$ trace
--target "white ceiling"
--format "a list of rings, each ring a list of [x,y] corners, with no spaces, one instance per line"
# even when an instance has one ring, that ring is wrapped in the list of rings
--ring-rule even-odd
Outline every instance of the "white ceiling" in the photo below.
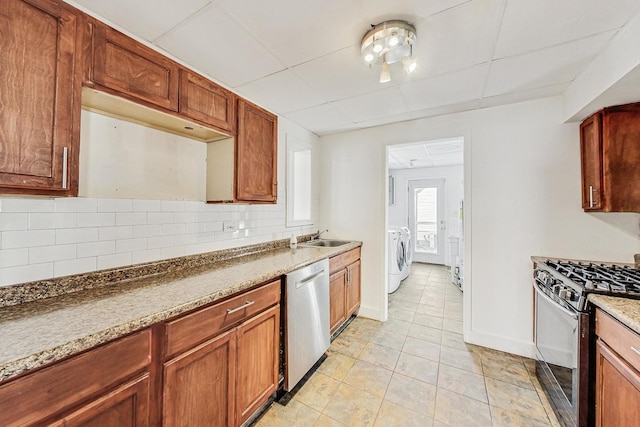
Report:
[[[419,168],[446,166],[463,164],[463,156],[464,146],[462,138],[452,138],[444,140],[429,141],[422,143],[401,146],[395,145],[389,147],[388,158],[388,170]]]
[[[73,4],[152,44],[260,105],[320,135],[453,112],[473,109],[560,94],[593,60],[640,9],[639,0],[248,0],[68,0]],[[397,64],[391,66],[392,82],[379,84],[379,67],[370,69],[360,58],[359,47],[361,38],[371,25],[390,19],[404,19],[415,25],[418,37],[416,55],[419,69],[408,77]]]

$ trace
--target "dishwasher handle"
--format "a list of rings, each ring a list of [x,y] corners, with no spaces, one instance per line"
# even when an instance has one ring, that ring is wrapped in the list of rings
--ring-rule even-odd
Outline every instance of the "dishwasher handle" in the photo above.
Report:
[[[317,278],[322,276],[325,272],[324,270],[320,270],[315,273],[308,276],[298,281],[296,281],[295,285],[296,289],[300,288],[304,286],[311,281],[312,281]]]

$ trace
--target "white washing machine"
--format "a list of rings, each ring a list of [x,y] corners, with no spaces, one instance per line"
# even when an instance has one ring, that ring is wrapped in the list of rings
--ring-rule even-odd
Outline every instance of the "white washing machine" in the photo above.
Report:
[[[401,283],[403,268],[406,266],[404,241],[402,237],[402,233],[400,229],[395,228],[388,230],[389,251],[388,274],[388,293],[391,293],[397,290]]]
[[[401,232],[405,250],[405,263],[401,273],[401,280],[405,279],[409,276],[411,268],[413,253],[411,241],[411,233],[408,227],[401,227],[400,230]]]

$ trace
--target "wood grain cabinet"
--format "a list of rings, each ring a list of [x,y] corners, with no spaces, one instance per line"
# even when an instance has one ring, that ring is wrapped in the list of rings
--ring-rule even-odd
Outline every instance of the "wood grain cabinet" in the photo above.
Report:
[[[640,336],[599,309],[596,310],[596,333],[598,337],[596,345],[596,427],[607,427],[636,426],[640,425],[640,408],[638,404],[640,400]]]
[[[164,364],[163,426],[237,426],[246,421],[276,391],[279,370],[280,284],[278,280],[220,303],[197,311],[167,323],[166,336],[167,360]]]
[[[236,97],[233,93],[194,73],[183,69],[180,72],[180,83],[179,112],[184,115],[210,125],[223,131],[234,133],[236,126]]]
[[[80,33],[77,15],[74,10],[60,2],[45,0],[3,0],[0,6],[0,87],[1,100],[0,129],[0,193],[36,194],[66,196],[77,194],[78,178],[79,111],[81,78],[76,53]]]
[[[582,206],[585,211],[618,212],[640,212],[640,170],[637,166],[640,162],[640,103],[605,108],[585,120],[580,126],[582,182]]]
[[[44,425],[71,426],[146,427],[149,423],[150,389],[149,371],[151,360],[151,330],[143,330],[64,361],[0,385],[0,426],[37,426]]]
[[[237,201],[275,203],[277,198],[277,117],[265,110],[243,99],[239,99],[237,107],[238,115],[238,131],[236,143],[236,197]]]
[[[85,85],[105,90],[110,93],[136,101],[140,101],[174,111],[178,111],[179,73],[178,64],[170,60],[158,52],[91,18],[87,18],[87,33],[85,67]]]
[[[360,273],[361,269],[360,252],[360,247],[330,258],[330,333],[334,334],[347,319],[357,312],[360,306],[361,298],[361,286]]]

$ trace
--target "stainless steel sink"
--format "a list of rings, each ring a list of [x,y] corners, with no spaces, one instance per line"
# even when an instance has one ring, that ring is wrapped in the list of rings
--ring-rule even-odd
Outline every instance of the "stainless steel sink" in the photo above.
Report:
[[[352,242],[350,241],[335,240],[327,239],[319,239],[321,240],[316,240],[304,242],[299,244],[299,246],[308,247],[338,247]]]

